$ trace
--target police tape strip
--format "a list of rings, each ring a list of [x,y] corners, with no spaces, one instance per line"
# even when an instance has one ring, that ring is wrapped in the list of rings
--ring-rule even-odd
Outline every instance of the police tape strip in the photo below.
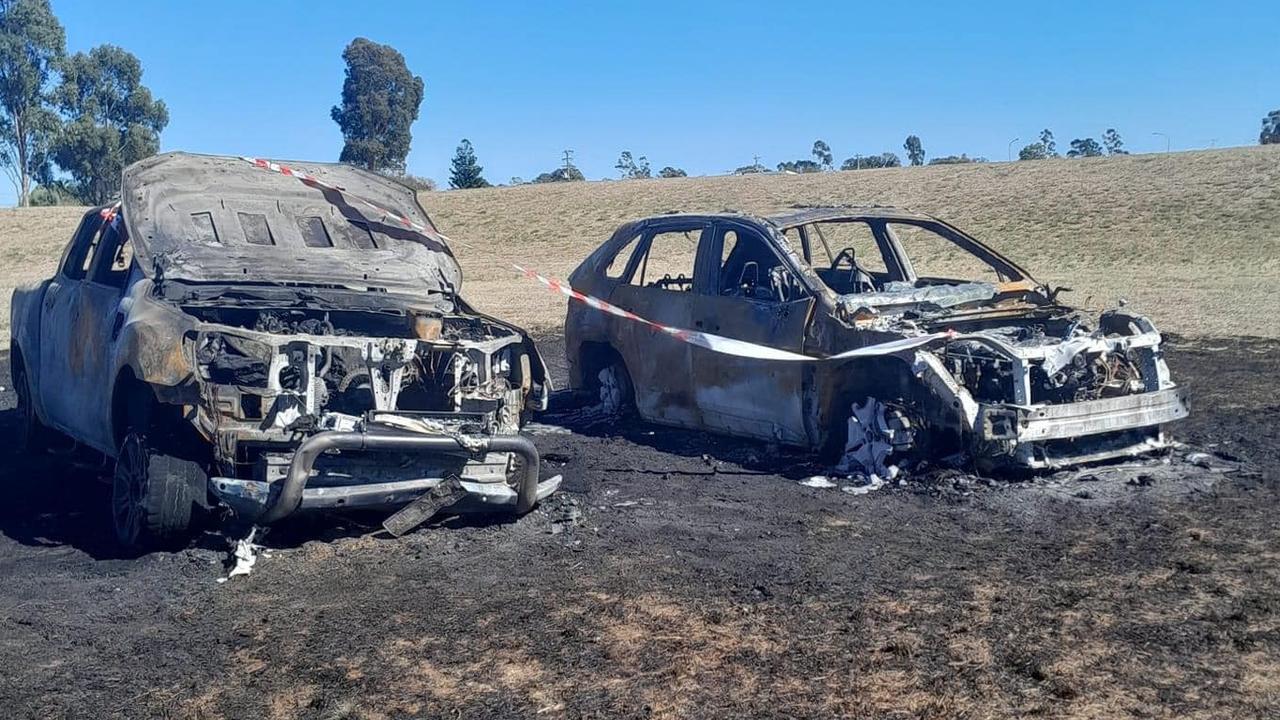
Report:
[[[537,281],[552,290],[606,313],[645,324],[688,343],[721,353],[756,359],[813,362],[886,355],[913,349],[938,340],[956,338],[956,334],[950,331],[900,339],[854,349],[822,358],[818,358],[713,334],[674,327],[656,323],[595,297],[579,292],[563,282],[544,276],[514,263],[515,269],[526,277]]]
[[[526,278],[540,283],[549,289],[602,312],[646,325],[681,341],[719,353],[754,359],[788,361],[814,362],[887,355],[914,349],[939,340],[955,338],[955,333],[950,331],[900,339],[853,349],[827,357],[817,358],[772,347],[713,334],[660,324],[600,299],[578,291],[562,281],[544,276],[532,270],[513,263],[512,267]],[[242,157],[242,159],[262,169],[296,178],[305,183],[337,193],[347,199],[357,201],[384,216],[394,218],[399,224],[430,239],[450,244],[457,244],[482,253],[492,254],[469,243],[455,241],[438,231],[415,222],[408,217],[382,207],[344,189],[330,184],[300,170],[259,158]]]

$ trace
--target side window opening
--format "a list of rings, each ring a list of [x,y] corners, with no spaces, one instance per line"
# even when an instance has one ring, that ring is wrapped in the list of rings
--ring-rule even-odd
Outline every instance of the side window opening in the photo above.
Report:
[[[922,226],[905,223],[891,223],[887,226],[901,245],[915,272],[920,284],[927,284],[932,281],[988,282],[997,283],[1007,279],[990,264],[933,230]]]
[[[321,217],[300,217],[296,220],[304,242],[307,247],[326,248],[333,247],[333,242]]]
[[[607,278],[617,280],[622,280],[627,268],[630,263],[630,259],[635,252],[636,243],[641,236],[638,232],[621,246],[605,268],[604,273]]]
[[[84,279],[103,222],[103,218],[99,209],[86,214],[71,241],[64,252],[61,264],[61,274],[69,279],[75,280]]]
[[[133,257],[132,245],[124,225],[118,218],[103,230],[95,254],[92,281],[117,288],[125,288]]]
[[[686,229],[661,231],[651,236],[637,270],[629,282],[633,285],[654,288],[675,292],[692,292],[694,270],[699,241],[702,233],[702,227]]]
[[[276,245],[275,241],[265,215],[241,212],[237,214],[247,242],[257,245]]]
[[[86,277],[92,265],[94,258],[98,255],[97,251],[101,241],[101,233],[95,233],[84,253],[76,272],[77,278],[82,278]]]
[[[796,297],[799,289],[791,273],[778,256],[757,233],[728,228],[722,231],[718,275],[718,291],[721,296],[736,297],[769,302],[785,302]]]

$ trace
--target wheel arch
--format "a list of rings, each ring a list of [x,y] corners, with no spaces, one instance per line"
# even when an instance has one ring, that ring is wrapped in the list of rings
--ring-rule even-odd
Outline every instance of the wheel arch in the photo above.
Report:
[[[952,450],[960,438],[951,431],[957,410],[953,406],[953,399],[940,396],[937,390],[922,378],[912,357],[900,355],[852,359],[833,367],[823,382],[818,394],[817,427],[820,439],[818,444],[824,454],[829,455],[843,447],[852,403],[867,397],[906,407],[931,432],[927,441],[939,444],[938,449]]]
[[[111,411],[111,434],[114,448],[120,448],[128,434],[130,428],[148,424],[151,406],[157,402],[149,386],[138,378],[132,367],[124,366],[117,373],[113,383],[110,397]]]
[[[620,363],[630,372],[624,357],[612,344],[606,341],[593,341],[583,341],[578,348],[576,361],[577,388],[585,390],[594,388],[598,380],[598,373],[615,361]]]

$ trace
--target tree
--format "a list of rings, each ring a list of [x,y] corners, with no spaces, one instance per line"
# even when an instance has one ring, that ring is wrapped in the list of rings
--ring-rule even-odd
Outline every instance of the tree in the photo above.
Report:
[[[1056,147],[1056,143],[1052,131],[1046,128],[1040,133],[1040,144],[1044,149],[1045,153],[1045,157],[1059,157]]]
[[[909,161],[912,166],[920,166],[924,164],[925,152],[922,146],[920,138],[915,135],[909,135],[906,139],[903,147],[907,154]]]
[[[1264,145],[1271,144],[1280,144],[1280,110],[1274,110],[1267,115],[1262,121],[1262,129],[1259,139],[1259,143]]]
[[[846,171],[850,170],[901,167],[901,159],[895,153],[886,152],[879,155],[863,156],[859,155],[846,159],[841,166],[841,170]]]
[[[424,91],[423,80],[409,71],[402,55],[392,47],[375,43],[364,38],[356,38],[344,49],[343,58],[347,66],[340,105],[332,108],[331,117],[340,126],[345,142],[339,160],[375,171],[403,172],[411,141],[411,125],[418,118]]]
[[[816,159],[819,165],[826,170],[831,170],[833,163],[833,156],[829,146],[826,142],[820,139],[815,141],[812,147],[811,153]]]
[[[800,160],[784,162],[777,165],[778,172],[802,173],[800,174],[821,172],[821,167],[816,161],[804,159]]]
[[[43,183],[31,189],[29,200],[31,206],[35,207],[46,206],[66,206],[82,204],[80,200],[64,181],[53,180],[47,184]]]
[[[1108,155],[1125,155],[1130,154],[1123,147],[1123,142],[1118,132],[1112,128],[1108,128],[1103,135],[1103,143]]]
[[[538,183],[581,181],[585,180],[583,174],[574,166],[570,164],[550,172],[542,173],[531,182]]]
[[[615,165],[615,169],[619,171],[620,178],[625,179],[632,176],[637,168],[630,151],[623,151]]]
[[[1071,149],[1067,152],[1068,157],[1097,157],[1103,155],[1103,148],[1094,138],[1085,138],[1083,139],[1073,139],[1070,144]]]
[[[957,164],[980,163],[984,163],[989,161],[984,157],[970,157],[963,153],[958,156],[953,155],[935,158],[929,161],[928,165],[946,165]]]
[[[637,159],[634,159],[630,151],[623,151],[614,167],[619,171],[621,179],[630,179],[651,178],[651,173],[649,162],[645,156],[641,156]]]
[[[451,162],[450,187],[457,189],[481,188],[490,187],[490,183],[482,176],[483,167],[478,164],[471,142],[464,138],[460,143]]]
[[[51,72],[65,54],[65,33],[46,0],[0,0],[0,161],[14,185],[19,206],[29,205],[33,178],[49,176],[49,147],[58,125],[57,118],[50,108],[47,92]]]
[[[436,183],[432,179],[407,173],[403,174],[389,174],[388,176],[401,184],[407,186],[417,192],[436,191]]]
[[[765,168],[757,163],[750,165],[742,166],[734,170],[733,174],[737,175],[754,174],[762,173],[766,172]]]
[[[1021,149],[1019,153],[1019,160],[1041,160],[1050,157],[1049,153],[1043,142],[1037,142],[1026,146]]]
[[[103,204],[119,197],[122,169],[128,165],[158,152],[160,135],[168,122],[168,111],[163,101],[154,99],[149,89],[142,84],[142,66],[137,57],[117,46],[103,44],[86,53],[75,53],[62,63],[62,81],[53,94],[54,101],[65,119],[65,123],[53,147],[53,157],[59,167],[71,177],[70,188],[84,203]]]
[[[664,166],[659,172],[659,176],[663,178],[669,178],[686,177],[687,173],[682,169],[677,168],[670,166]]]

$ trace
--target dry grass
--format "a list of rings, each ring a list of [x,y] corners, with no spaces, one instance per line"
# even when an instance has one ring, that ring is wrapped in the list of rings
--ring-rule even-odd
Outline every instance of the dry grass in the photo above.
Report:
[[[1164,329],[1188,334],[1280,336],[1280,298],[1274,291],[1280,278],[1280,147],[1258,147],[1165,155],[876,170],[815,175],[723,177],[527,186],[425,194],[424,203],[441,227],[457,241],[467,280],[464,294],[481,309],[538,330],[555,330],[563,320],[564,302],[514,275],[489,250],[563,278],[624,219],[669,211],[718,211],[729,209],[765,213],[795,204],[894,204],[943,217],[998,247],[1042,280],[1075,288],[1068,300],[1087,307],[1107,307],[1122,297],[1153,315]],[[0,304],[7,305],[9,287],[49,274],[79,215],[74,209],[0,210],[0,245],[6,261],[0,272]],[[8,312],[3,307],[0,333],[8,333]]]
[[[40,280],[51,275],[56,267],[62,251],[83,215],[84,208],[53,208],[0,209],[0,324],[0,339],[7,339],[9,332],[9,306],[13,288]]]
[[[945,218],[993,245],[1028,268],[1040,280],[1075,288],[1067,300],[1088,307],[1107,307],[1123,297],[1154,316],[1162,328],[1187,334],[1280,336],[1280,297],[1273,292],[1280,280],[1280,147],[1260,147],[1189,153],[1023,163],[888,169],[815,175],[723,177],[519,187],[428,194],[423,200],[440,226],[457,239],[502,252],[562,278],[624,219],[670,211],[718,211],[729,209],[765,213],[795,204],[890,204]],[[518,280],[484,254],[459,246],[467,280],[465,294],[481,308],[533,327],[555,329],[563,320],[563,304],[538,287]]]

